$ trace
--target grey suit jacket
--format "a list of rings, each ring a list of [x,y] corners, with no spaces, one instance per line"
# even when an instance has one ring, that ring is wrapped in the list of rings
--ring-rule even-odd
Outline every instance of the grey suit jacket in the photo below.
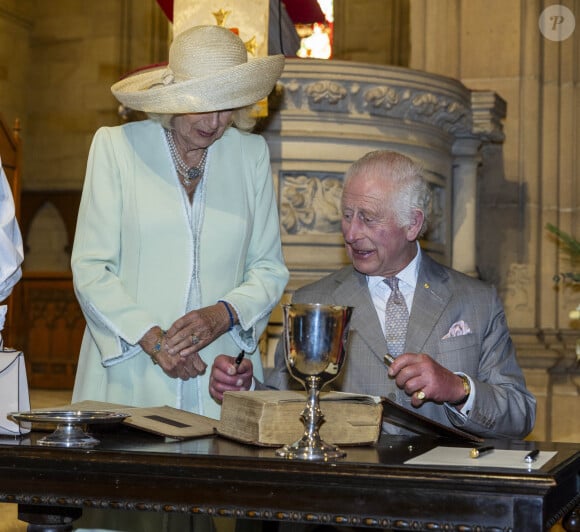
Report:
[[[494,288],[482,282],[440,265],[423,252],[406,338],[406,352],[425,353],[453,372],[464,372],[474,381],[475,401],[466,419],[458,415],[455,408],[427,401],[415,411],[446,426],[454,426],[484,437],[524,438],[532,429],[535,419],[535,398],[526,388],[523,374],[518,364],[502,306]],[[293,302],[345,305],[354,307],[351,323],[346,361],[340,376],[328,387],[346,392],[385,396],[413,410],[410,399],[388,376],[383,359],[386,349],[386,342],[367,286],[366,277],[349,266],[295,292]],[[266,386],[280,389],[295,387],[295,382],[288,373],[284,358],[284,346],[282,340],[277,347],[275,367],[266,380]],[[472,333],[443,339],[452,325],[462,319],[469,327]],[[393,426],[388,426],[383,429],[394,434],[407,433]]]

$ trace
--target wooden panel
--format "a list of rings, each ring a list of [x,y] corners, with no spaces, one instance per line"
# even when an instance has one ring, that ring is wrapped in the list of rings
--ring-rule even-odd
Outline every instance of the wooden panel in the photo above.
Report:
[[[28,374],[29,386],[33,388],[62,389],[72,388],[85,322],[74,293],[71,273],[25,273],[15,292],[16,312],[17,345],[24,351]]]

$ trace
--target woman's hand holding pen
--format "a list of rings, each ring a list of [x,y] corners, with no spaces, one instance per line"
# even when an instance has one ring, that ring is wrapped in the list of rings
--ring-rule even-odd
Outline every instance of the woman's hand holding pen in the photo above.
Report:
[[[244,357],[244,353],[242,352],[236,357],[225,355],[218,355],[215,359],[212,367],[209,385],[209,391],[211,396],[217,401],[221,403],[224,391],[241,391],[251,389],[253,378],[253,367],[251,361]]]

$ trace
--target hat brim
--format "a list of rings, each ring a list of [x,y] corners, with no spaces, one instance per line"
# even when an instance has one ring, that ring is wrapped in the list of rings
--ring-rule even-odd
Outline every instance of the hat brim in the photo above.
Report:
[[[205,77],[163,84],[163,75],[167,72],[167,68],[158,68],[142,72],[121,80],[111,87],[112,93],[124,106],[134,110],[149,113],[160,113],[173,114],[210,112],[244,107],[254,104],[270,94],[284,67],[284,55],[275,55],[255,59],[228,69],[213,73]]]

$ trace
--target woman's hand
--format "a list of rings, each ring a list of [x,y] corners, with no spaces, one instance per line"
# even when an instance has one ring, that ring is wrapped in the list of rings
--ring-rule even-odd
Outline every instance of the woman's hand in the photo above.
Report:
[[[187,356],[180,356],[172,355],[163,348],[155,357],[156,362],[167,375],[173,378],[179,378],[185,381],[198,376],[204,374],[208,365],[203,361],[198,353]]]
[[[139,343],[143,350],[150,356],[154,363],[159,365],[162,370],[169,376],[173,378],[179,378],[186,381],[204,373],[208,365],[201,358],[198,353],[183,357],[170,354],[167,348],[166,334],[160,327],[152,327],[143,337]]]
[[[229,330],[230,326],[230,316],[223,302],[219,302],[211,306],[192,311],[180,318],[170,327],[165,336],[168,352],[173,355],[177,355],[186,356],[195,354],[204,347],[210,344],[217,338]],[[237,318],[233,309],[229,307],[235,319]]]
[[[221,354],[217,356],[214,361],[211,372],[209,384],[209,391],[211,396],[217,401],[221,403],[223,399],[223,393],[226,391],[242,391],[251,389],[253,377],[253,366],[250,360],[244,358],[239,365],[235,363],[235,357]]]

